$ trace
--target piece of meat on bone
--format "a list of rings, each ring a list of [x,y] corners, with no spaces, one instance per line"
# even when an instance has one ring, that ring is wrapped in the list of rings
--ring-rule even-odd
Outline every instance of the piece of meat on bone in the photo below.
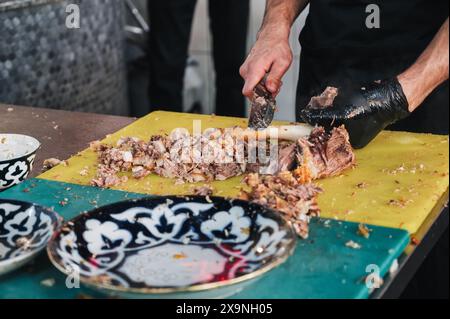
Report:
[[[288,141],[279,141],[277,158],[271,158],[271,162],[265,165],[260,163],[248,164],[247,168],[247,172],[269,175],[275,175],[280,172],[295,170],[296,174],[303,183],[308,183],[314,180],[337,175],[349,168],[355,163],[355,156],[349,140],[349,136],[344,127],[334,129],[331,133],[327,133],[323,128],[315,128],[308,137],[300,137],[296,143]]]
[[[338,128],[333,129],[331,133],[327,133],[323,128],[316,128],[311,134],[309,138],[303,138],[298,141],[298,152],[297,156],[298,168],[293,172],[300,182],[307,183],[314,180],[339,175],[345,170],[354,166],[355,162],[355,155],[351,146],[348,133],[343,126]]]
[[[249,174],[244,180],[250,190],[241,192],[241,199],[248,200],[280,212],[287,222],[291,224],[299,236],[306,239],[309,235],[309,224],[311,217],[317,217],[321,214],[317,202],[317,197],[323,191],[312,184],[301,184],[288,170],[275,176],[269,175]]]
[[[327,87],[324,92],[320,95],[318,96],[312,97],[308,105],[308,108],[319,109],[331,107],[333,106],[335,100],[339,93],[338,89],[334,87]]]

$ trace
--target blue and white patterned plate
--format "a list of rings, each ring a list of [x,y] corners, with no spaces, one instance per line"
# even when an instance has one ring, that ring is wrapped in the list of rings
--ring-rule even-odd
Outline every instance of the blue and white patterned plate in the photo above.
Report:
[[[34,138],[29,136],[14,134],[0,134],[0,192],[19,184],[25,180],[32,170],[37,151],[41,144]]]
[[[0,199],[0,275],[5,274],[22,266],[28,262],[44,249],[53,234],[61,224],[62,220],[57,214],[42,207],[28,203],[17,201]]]
[[[90,287],[116,296],[137,298],[168,297],[223,297],[237,292],[244,284],[281,264],[288,258],[295,248],[296,237],[290,226],[275,212],[258,205],[239,200],[231,200],[215,197],[155,197],[146,199],[123,202],[104,207],[78,217],[65,225],[47,246],[50,258],[56,267],[66,274],[79,275],[81,282]]]

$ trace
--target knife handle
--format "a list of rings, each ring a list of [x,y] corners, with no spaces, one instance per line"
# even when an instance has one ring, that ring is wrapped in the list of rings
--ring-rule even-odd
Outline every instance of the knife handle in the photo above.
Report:
[[[272,99],[273,97],[273,95],[268,91],[266,87],[266,83],[269,73],[266,73],[262,80],[258,83],[254,90],[255,95],[257,96],[261,96],[267,99]]]

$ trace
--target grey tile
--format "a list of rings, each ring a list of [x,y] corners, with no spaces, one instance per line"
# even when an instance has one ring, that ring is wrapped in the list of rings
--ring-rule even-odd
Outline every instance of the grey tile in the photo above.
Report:
[[[46,1],[47,5],[21,7],[1,13],[0,32],[2,37],[0,43],[0,101],[6,103],[102,113],[127,114],[126,85],[126,71],[124,63],[123,20],[123,1],[111,0]],[[83,13],[81,17],[81,29],[76,30],[66,29],[65,24],[67,16],[65,10],[67,3],[78,3]]]

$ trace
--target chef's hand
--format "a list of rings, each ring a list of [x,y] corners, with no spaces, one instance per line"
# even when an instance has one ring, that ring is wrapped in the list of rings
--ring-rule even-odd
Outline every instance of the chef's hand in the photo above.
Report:
[[[243,90],[244,95],[251,99],[253,98],[253,91],[256,86],[264,77],[267,73],[266,86],[267,89],[275,98],[281,90],[282,82],[282,78],[289,68],[293,60],[293,56],[289,41],[289,31],[284,31],[279,28],[266,27],[259,35],[258,39],[245,62],[240,69],[240,73],[245,82]]]
[[[375,82],[365,86],[347,89],[340,89],[339,94],[336,98],[332,107],[321,109],[316,109],[308,107],[300,112],[300,116],[309,124],[322,126],[329,128],[344,125],[349,133],[352,145],[356,148],[363,148],[369,143],[383,130],[388,126],[396,122],[409,116],[410,112],[408,108],[409,104],[402,87],[397,78],[392,79],[379,82]]]

